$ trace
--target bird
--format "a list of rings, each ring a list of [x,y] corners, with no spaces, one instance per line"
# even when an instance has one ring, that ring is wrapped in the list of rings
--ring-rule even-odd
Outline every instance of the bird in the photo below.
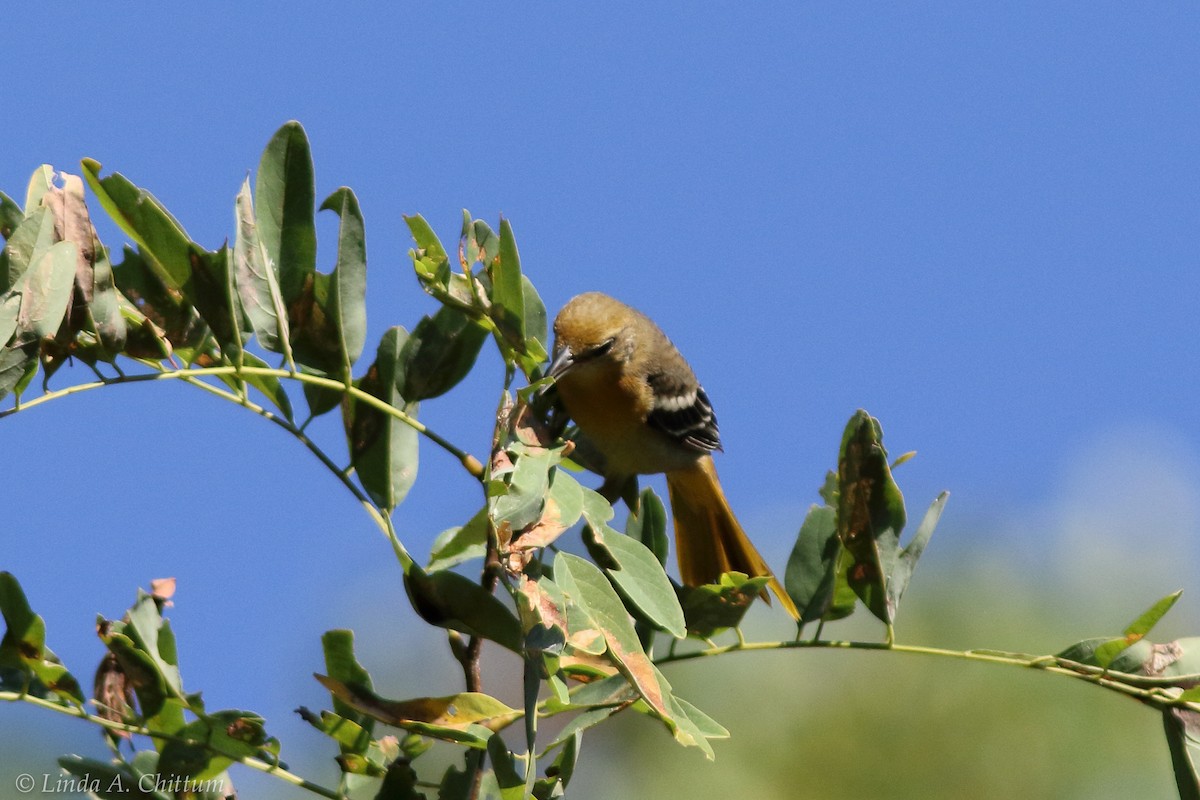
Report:
[[[715,583],[728,571],[769,578],[768,585],[788,612],[798,619],[798,609],[737,521],[721,486],[711,454],[723,449],[712,404],[687,361],[657,324],[643,313],[602,292],[587,292],[570,299],[557,315],[553,325],[555,340],[547,375],[553,378],[562,407],[599,458],[606,487],[619,486],[636,475],[665,473],[674,526],[676,554],[683,584],[693,586]]]

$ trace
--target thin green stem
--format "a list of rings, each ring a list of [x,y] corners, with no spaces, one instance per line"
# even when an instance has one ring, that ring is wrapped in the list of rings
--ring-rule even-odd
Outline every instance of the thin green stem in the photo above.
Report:
[[[186,380],[210,376],[215,377],[231,375],[241,378],[248,376],[275,377],[335,390],[394,418],[411,427],[449,453],[476,479],[482,479],[483,469],[477,458],[457,447],[419,421],[381,399],[344,382],[309,374],[268,367],[226,365],[191,369],[174,369],[134,375],[127,375],[79,384],[44,394],[0,412],[0,419],[59,398],[112,385],[177,379]]]
[[[305,779],[277,765],[258,759],[225,752],[206,742],[156,731],[90,714],[80,707],[61,705],[52,701],[17,692],[0,691],[0,701],[23,702],[89,722],[109,730],[159,739],[163,739],[201,747],[215,755],[235,761],[248,767],[274,776],[286,782],[332,800],[341,800],[345,796],[333,790]]]
[[[800,640],[736,643],[679,653],[671,653],[654,661],[658,665],[714,657],[728,653],[796,649],[839,649],[885,651],[1022,667],[1064,676],[1090,683],[1133,697],[1158,707],[1177,705],[1200,710],[1200,704],[1179,703],[1165,682],[1151,684],[1133,675],[1126,675],[1061,661],[1054,657],[976,650],[959,651],[940,648],[879,642]]]

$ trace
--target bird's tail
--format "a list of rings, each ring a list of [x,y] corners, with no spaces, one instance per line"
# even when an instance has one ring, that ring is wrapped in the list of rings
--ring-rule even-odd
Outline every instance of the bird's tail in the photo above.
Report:
[[[689,468],[668,472],[666,476],[676,535],[676,551],[683,583],[692,586],[716,583],[723,573],[734,570],[752,576],[770,576],[769,586],[789,613],[798,620],[799,612],[761,556],[750,541],[732,512],[719,482],[712,458],[706,455]]]

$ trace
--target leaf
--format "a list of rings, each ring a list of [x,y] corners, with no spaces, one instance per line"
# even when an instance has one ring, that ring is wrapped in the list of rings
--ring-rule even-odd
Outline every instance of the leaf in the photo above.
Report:
[[[1168,743],[1177,789],[1181,800],[1200,800],[1200,715],[1193,711],[1177,708],[1167,707],[1162,709],[1164,729]]]
[[[661,565],[666,566],[669,544],[666,525],[667,516],[665,508],[661,500],[651,488],[647,487],[640,494],[636,512],[629,515],[626,522],[625,534],[649,548]]]
[[[456,292],[451,291],[456,279],[466,282],[466,276],[452,274],[447,253],[436,234],[421,215],[403,216],[417,246],[409,252],[414,264],[415,271],[423,289],[432,296],[444,303],[452,303],[463,309],[475,310],[475,298],[470,288]]]
[[[334,192],[320,207],[333,210],[340,216],[337,263],[329,275],[313,271],[304,276],[294,298],[288,295],[287,281],[283,281],[284,296],[288,303],[288,315],[294,359],[314,373],[349,382],[352,367],[360,355],[365,342],[366,320],[365,304],[366,260],[363,220],[356,199],[350,190],[344,187]],[[311,412],[315,415],[331,410],[340,402],[341,393],[333,390],[305,385],[305,395]]]
[[[412,426],[362,401],[347,398],[349,441],[352,463],[364,488],[377,505],[389,513],[402,501],[416,480],[418,460],[418,433]],[[375,361],[359,384],[360,389],[412,417],[417,415],[416,403],[407,403],[397,389],[400,365],[400,355],[407,333],[402,327],[396,326],[386,331],[379,345]]]
[[[67,311],[74,282],[78,249],[73,242],[57,242],[22,275],[20,291],[21,301],[16,320],[17,331],[39,338],[55,335]]]
[[[54,242],[54,221],[49,209],[38,207],[28,216],[8,239],[4,248],[0,255],[0,292],[7,291],[16,285],[31,263],[47,251]]]
[[[25,209],[30,210],[41,205],[42,197],[53,187],[54,169],[50,164],[41,164],[34,172],[28,184],[25,202]]]
[[[0,399],[14,392],[19,396],[37,368],[38,362],[37,357],[39,348],[37,341],[21,345],[0,347]]]
[[[0,191],[0,236],[6,240],[10,238],[23,219],[24,215],[19,205],[4,193]]]
[[[596,628],[603,633],[609,653],[620,670],[646,701],[669,726],[674,727],[665,699],[665,694],[653,665],[643,650],[629,616],[615,591],[598,567],[579,557],[560,551],[554,561],[555,580],[569,597],[590,617]]]
[[[116,658],[119,666],[134,690],[146,725],[152,731],[174,734],[184,727],[183,707],[187,705],[178,670],[174,636],[168,621],[161,618],[160,601],[139,589],[137,601],[127,612],[123,620],[115,621],[98,618],[97,629],[99,638]]]
[[[556,743],[560,741],[564,743],[555,759],[546,769],[546,778],[535,782],[533,795],[536,800],[548,800],[553,797],[562,797],[572,778],[582,744],[582,732],[585,726],[577,728],[565,737],[562,733],[556,738]],[[604,719],[610,714],[603,714]]]
[[[836,583],[837,556],[842,546],[838,537],[836,512],[834,507],[814,505],[810,508],[801,527],[786,568],[784,583],[787,592],[799,610],[801,624],[821,619],[831,607]]]
[[[517,653],[522,652],[523,636],[519,621],[503,603],[476,583],[461,575],[448,571],[427,573],[414,566],[404,575],[405,586],[414,609],[429,624],[487,638]]]
[[[1145,636],[1170,609],[1182,595],[1181,589],[1160,599],[1126,628],[1122,637],[1109,640],[1095,649],[1092,657],[1095,664],[1103,668],[1108,668],[1115,658],[1132,645],[1142,640]]]
[[[505,548],[502,535],[502,551],[525,551],[548,546],[580,519],[584,502],[585,489],[570,475],[558,467],[553,467],[548,474],[549,485],[546,490],[537,519],[519,529]],[[518,458],[518,469],[523,460],[527,466],[532,463],[526,455]],[[517,483],[517,491],[530,491]],[[504,526],[501,517],[496,524]],[[552,455],[551,461],[557,460],[557,455]],[[520,474],[515,474],[514,479],[521,478]],[[509,516],[509,526],[514,517]]]
[[[491,316],[500,334],[513,350],[519,353],[526,352],[525,298],[519,256],[511,227],[507,220],[501,220],[499,251],[499,259],[488,264],[488,273],[491,279]]]
[[[496,731],[509,724],[520,715],[519,711],[486,694],[475,692],[467,692],[441,697],[424,697],[405,700],[391,700],[382,698],[360,685],[348,685],[327,676],[315,675],[316,679],[338,699],[351,708],[387,725],[408,729],[437,738],[446,738],[445,733],[472,733],[473,725]],[[451,741],[462,741],[461,736],[450,736]]]
[[[139,328],[139,333],[131,337],[130,345],[146,347],[145,352],[129,352],[130,356],[157,358],[163,349],[160,342],[154,341],[160,337],[166,340],[166,355],[173,351],[190,364],[209,337],[208,327],[193,307],[185,301],[180,290],[171,288],[154,272],[140,252],[125,248],[122,262],[114,267],[113,274],[118,289],[130,301],[137,313],[145,317],[158,330]]]
[[[329,676],[343,685],[356,686],[369,691],[373,689],[372,679],[366,669],[357,662],[354,651],[354,632],[349,630],[331,630],[322,635],[322,643],[326,670]],[[374,724],[372,719],[358,713],[349,705],[334,695],[333,700],[334,711],[338,717],[359,729],[360,735],[348,741],[349,735],[343,731],[343,738],[339,738],[343,745],[341,749],[343,753],[365,753],[370,743]]]
[[[233,261],[236,283],[245,313],[258,342],[265,350],[282,353],[289,340],[286,306],[280,286],[279,265],[261,240],[248,177],[237,195],[235,207],[236,232]]]
[[[501,800],[522,800],[524,794],[525,782],[516,767],[514,756],[507,748],[502,738],[498,733],[489,738],[487,745],[487,752],[493,768],[493,774],[497,783]]]
[[[449,569],[470,559],[483,557],[486,553],[488,530],[487,508],[483,507],[463,526],[449,529],[438,536],[433,543],[430,561],[426,568],[427,572]]]
[[[282,297],[289,306],[301,295],[306,278],[316,271],[315,181],[312,157],[306,133],[299,122],[290,121],[277,130],[265,148],[259,162],[254,191],[254,212],[259,242],[270,262],[278,272]]]
[[[1124,648],[1110,661],[1106,668],[1116,672],[1135,674],[1141,673],[1145,665],[1149,663],[1154,654],[1154,646],[1145,639]],[[1065,661],[1100,667],[1096,654],[1098,649],[1103,645],[1114,640],[1110,637],[1097,637],[1083,640],[1068,647],[1057,654],[1056,658]]]
[[[887,584],[887,597],[890,617],[894,619],[900,602],[918,562],[937,525],[950,492],[942,492],[932,503],[912,539],[899,555]]]
[[[122,298],[116,288],[113,270],[107,249],[97,243],[97,257],[92,269],[92,299],[90,305],[90,310],[100,342],[106,351],[114,356],[122,352],[125,348],[129,333],[127,324],[121,308]]]
[[[126,326],[120,310],[120,297],[113,286],[111,266],[105,248],[99,243],[85,203],[83,180],[78,176],[61,173],[62,188],[51,182],[40,188],[40,205],[53,221],[53,239],[58,242],[72,242],[76,247],[76,260],[74,272],[74,293],[68,298],[64,324],[57,334],[55,342],[42,349],[48,377],[66,357],[74,356],[91,365],[101,359],[111,361],[123,350],[126,337]],[[75,338],[80,332],[86,332],[86,336]]]
[[[204,715],[188,724],[176,733],[177,738],[168,740],[159,753],[158,768],[163,776],[183,776],[198,782],[210,780],[221,774],[234,760],[259,756],[262,747],[267,741],[263,719],[257,715],[243,711],[226,710]]]
[[[510,472],[499,474],[493,470],[493,478],[504,481],[496,487],[499,493],[489,498],[489,516],[498,531],[504,528],[513,534],[533,524],[541,517],[550,482],[549,471],[560,459],[560,451],[537,448],[525,448],[518,445],[510,449],[513,465]]]
[[[364,737],[369,747],[370,735],[363,727],[353,720],[328,711],[322,711],[319,716],[302,706],[297,711],[301,718],[325,735],[338,742],[342,752],[360,753],[360,748],[365,751],[362,743]],[[335,697],[335,704],[345,706],[354,718],[365,718],[366,715],[361,715]],[[373,718],[369,723],[374,724]]]
[[[661,564],[653,552],[638,540],[615,531],[604,522],[589,524],[585,538],[589,550],[601,546],[614,566],[604,569],[619,591],[650,621],[676,638],[684,638],[687,632],[684,614],[675,591]]]
[[[193,243],[189,255],[192,276],[183,289],[184,298],[194,306],[208,325],[230,364],[237,364],[243,347],[242,325],[240,299],[237,293],[232,263],[232,253],[226,244],[216,251],[207,251]]]
[[[837,518],[839,538],[853,560],[846,573],[849,585],[872,613],[886,624],[892,624],[892,614],[887,601],[886,584],[898,554],[900,533],[906,521],[903,498],[891,475],[878,421],[860,409],[848,423],[842,440],[838,469],[839,497]]]
[[[679,587],[679,594],[688,633],[703,638],[709,638],[723,630],[739,626],[746,612],[770,581],[770,576],[747,577],[744,573],[730,572],[722,575],[719,583],[694,587],[688,586]]]
[[[450,306],[444,306],[433,316],[423,317],[404,344],[401,354],[401,395],[410,400],[419,401],[440,396],[455,386],[470,372],[487,337],[487,330],[461,310]]]
[[[331,276],[330,310],[338,331],[347,372],[360,355],[365,344],[366,332],[365,292],[366,288],[366,252],[364,223],[357,199],[352,190],[342,186],[328,197],[321,206],[321,210],[333,210],[339,217],[338,247],[336,264]]]
[[[62,704],[81,706],[85,700],[80,684],[45,644],[45,624],[43,619],[33,612],[19,583],[11,573],[0,571],[0,611],[5,623],[5,631],[0,643],[0,668],[17,668],[25,678],[18,690],[41,698],[51,694]]]
[[[137,243],[151,266],[170,288],[181,290],[190,282],[192,243],[182,227],[152,194],[138,187],[118,172],[100,179],[101,163],[91,159],[84,159],[81,163],[83,174],[89,186],[98,197],[104,209],[123,231]]]

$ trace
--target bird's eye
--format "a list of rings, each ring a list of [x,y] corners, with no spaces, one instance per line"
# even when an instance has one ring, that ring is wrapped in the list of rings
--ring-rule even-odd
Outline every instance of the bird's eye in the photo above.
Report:
[[[608,353],[613,347],[615,340],[614,338],[610,338],[599,344],[585,350],[582,354],[582,360],[588,360],[600,357]],[[576,360],[581,360],[578,356]]]

